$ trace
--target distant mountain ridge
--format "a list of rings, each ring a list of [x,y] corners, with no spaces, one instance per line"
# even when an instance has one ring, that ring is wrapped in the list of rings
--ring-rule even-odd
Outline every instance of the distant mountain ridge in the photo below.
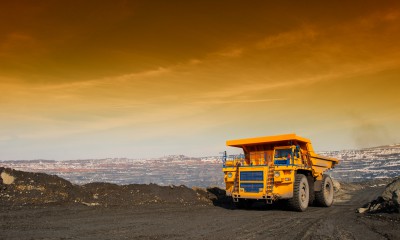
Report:
[[[341,160],[339,164],[334,169],[329,171],[329,174],[333,177],[343,181],[353,182],[373,179],[378,178],[390,178],[400,176],[400,144],[394,144],[392,145],[380,146],[355,150],[350,150],[319,152],[321,155],[325,155],[337,158]]]
[[[7,167],[23,171],[40,172],[57,175],[66,179],[76,184],[84,184],[92,182],[107,182],[119,184],[134,184],[132,183],[144,184],[155,183],[161,185],[181,185],[206,187],[211,186],[224,186],[222,170],[222,156],[192,157],[181,155],[169,155],[160,158],[144,159],[111,158],[60,161],[39,159],[35,160],[22,160],[0,161],[0,166]],[[323,151],[318,153],[322,155],[333,157],[340,159],[340,163],[333,169],[327,172],[333,177],[341,181],[350,182],[368,180],[376,178],[388,178],[400,176],[400,143],[391,145],[360,149],[335,151]]]

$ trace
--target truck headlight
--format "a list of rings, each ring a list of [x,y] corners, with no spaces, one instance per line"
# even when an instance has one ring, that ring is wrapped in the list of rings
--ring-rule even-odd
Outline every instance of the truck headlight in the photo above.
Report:
[[[280,177],[280,172],[279,171],[275,171],[274,176],[276,178]]]
[[[228,178],[231,178],[232,177],[232,173],[230,171],[228,174]]]

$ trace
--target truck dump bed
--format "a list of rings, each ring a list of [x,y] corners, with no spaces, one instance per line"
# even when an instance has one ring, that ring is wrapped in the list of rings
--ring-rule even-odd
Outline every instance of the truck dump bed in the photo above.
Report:
[[[296,135],[297,134],[286,134],[273,136],[251,138],[234,140],[228,140],[226,143],[227,146],[243,148],[245,154],[256,151],[265,151],[272,150],[276,147],[290,145],[299,145],[300,147],[307,155],[312,164],[311,164],[316,172],[321,173],[326,170],[332,168],[339,162],[337,159],[321,156],[315,153],[310,140]]]

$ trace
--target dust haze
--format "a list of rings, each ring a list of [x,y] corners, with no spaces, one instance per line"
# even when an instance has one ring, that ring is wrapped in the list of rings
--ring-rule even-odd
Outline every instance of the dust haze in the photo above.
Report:
[[[360,148],[364,148],[385,144],[392,144],[395,142],[393,138],[387,128],[383,125],[371,119],[368,119],[357,113],[353,112],[350,115],[354,122],[355,127],[352,129],[352,133],[354,141],[355,141],[356,147]]]

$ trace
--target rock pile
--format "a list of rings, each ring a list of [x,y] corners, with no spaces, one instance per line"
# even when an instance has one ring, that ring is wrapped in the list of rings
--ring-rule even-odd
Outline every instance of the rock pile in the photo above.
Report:
[[[375,200],[365,205],[361,208],[357,209],[359,213],[367,213],[365,212],[372,213],[384,212],[391,213],[399,213],[400,211],[400,177],[397,177],[397,178],[387,185],[383,193]]]
[[[212,192],[201,188],[191,189],[184,186],[159,186],[155,184],[146,185],[142,184],[118,185],[109,183],[91,183],[83,185],[74,185],[68,181],[57,176],[40,173],[25,172],[7,168],[0,168],[1,178],[3,182],[0,187],[0,206],[7,206],[42,205],[51,204],[61,205],[68,204],[83,204],[89,206],[131,206],[155,204],[207,205],[211,205],[215,196]]]

